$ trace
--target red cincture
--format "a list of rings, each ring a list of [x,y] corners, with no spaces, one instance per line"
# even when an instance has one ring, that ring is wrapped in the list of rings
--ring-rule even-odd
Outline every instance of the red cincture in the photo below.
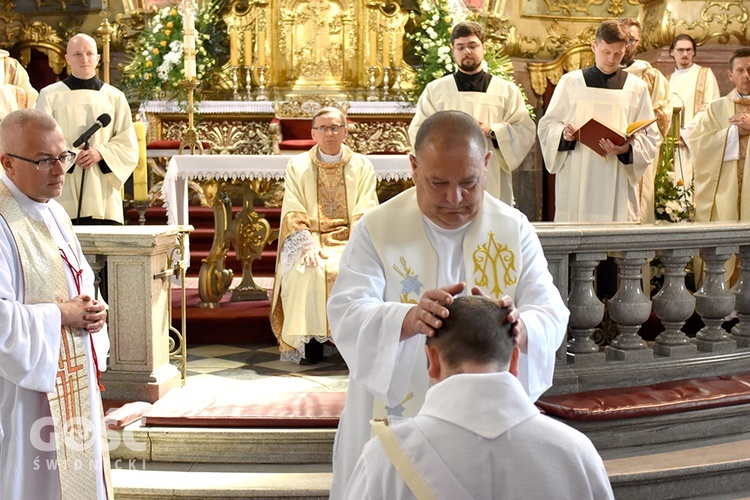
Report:
[[[70,270],[72,274],[77,293],[77,295],[81,295],[81,289],[83,269],[76,269],[71,262],[70,262],[62,248],[59,249],[63,260]],[[101,373],[98,367],[97,353],[94,347],[92,335],[88,333],[96,374],[97,383],[100,391],[104,391],[105,388],[101,382]]]

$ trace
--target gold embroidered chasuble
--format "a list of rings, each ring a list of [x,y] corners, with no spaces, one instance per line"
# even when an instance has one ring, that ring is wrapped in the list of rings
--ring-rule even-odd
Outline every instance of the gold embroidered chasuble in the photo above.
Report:
[[[349,237],[351,226],[358,221],[367,208],[377,205],[374,171],[369,161],[361,155],[354,154],[348,147],[342,145],[342,156],[339,162],[329,164],[318,160],[318,147],[314,146],[310,151],[291,159],[285,177],[285,190],[278,247],[279,255],[291,236],[301,231],[309,231],[313,240],[327,257],[318,268],[306,268],[298,259],[287,273],[280,272],[280,258],[278,258],[271,314],[271,327],[279,341],[281,353],[298,350],[313,337],[322,342],[331,339],[325,307],[328,297],[338,275],[339,260]]]
[[[728,135],[730,129],[729,118],[738,113],[750,113],[750,98],[743,98],[734,89],[725,97],[714,101],[708,105],[705,112],[698,120],[691,136],[690,143],[695,155],[695,195],[696,221],[750,221],[750,182],[744,182],[744,172],[748,170],[748,147],[750,143],[750,136],[739,136],[739,160],[724,161]]]
[[[416,303],[424,292],[447,284],[437,282],[438,255],[426,235],[422,214],[418,208],[416,198],[416,189],[412,188],[389,200],[390,210],[377,210],[369,213],[364,222],[385,271],[386,285],[383,300],[406,303]],[[489,296],[497,299],[506,295],[515,296],[518,279],[523,271],[519,236],[520,232],[519,220],[507,216],[504,212],[511,209],[490,196],[485,196],[480,214],[469,226],[464,235],[462,248],[463,260],[467,289],[477,286]],[[419,344],[416,348],[416,359],[410,374],[410,383],[403,385],[400,404],[390,406],[376,399],[373,406],[373,418],[381,418],[387,415],[414,416],[422,406],[429,383],[423,335],[417,335]],[[397,223],[387,218],[392,213],[400,214]]]
[[[91,409],[85,342],[89,341],[89,336],[80,329],[63,326],[61,330],[60,356],[54,392],[47,394],[54,427],[57,469],[59,474],[62,500],[95,500],[97,496],[97,479],[94,465],[98,460],[103,464],[104,478],[109,498],[112,498],[106,432],[103,428],[91,430],[91,411],[99,412],[103,420],[102,407]],[[59,248],[44,221],[32,219],[23,211],[5,185],[0,182],[0,211],[14,237],[20,258],[24,282],[24,304],[59,303],[70,299],[65,269]],[[96,457],[94,453],[94,431],[102,435],[102,455]],[[73,230],[69,220],[61,221],[67,224],[66,230],[72,234]]]

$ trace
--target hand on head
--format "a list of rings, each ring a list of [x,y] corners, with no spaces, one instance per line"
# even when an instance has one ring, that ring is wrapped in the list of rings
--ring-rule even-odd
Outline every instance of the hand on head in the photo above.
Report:
[[[401,332],[401,341],[418,334],[423,334],[429,336],[434,335],[436,329],[442,325],[441,318],[448,317],[448,311],[444,306],[453,303],[453,296],[459,294],[466,288],[466,284],[462,282],[444,287],[426,291],[422,296],[418,304],[410,309],[403,321]]]
[[[528,332],[522,319],[521,318],[519,309],[515,307],[514,299],[508,295],[505,295],[498,300],[499,305],[506,308],[508,312],[507,321],[513,324],[514,343],[518,346],[521,352],[526,353],[527,349]],[[487,296],[479,287],[473,287],[471,290],[472,295]]]

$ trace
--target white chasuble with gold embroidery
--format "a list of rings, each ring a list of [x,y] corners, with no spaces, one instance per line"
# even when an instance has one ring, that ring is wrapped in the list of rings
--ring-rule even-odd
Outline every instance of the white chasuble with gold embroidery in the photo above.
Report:
[[[741,98],[735,89],[726,96],[712,102],[698,120],[691,135],[690,144],[695,156],[695,218],[696,222],[719,221],[750,221],[750,182],[743,178],[750,168],[750,136],[739,136],[735,130],[735,141],[728,141],[732,126],[729,122],[730,117],[739,113],[750,113],[750,98]]]
[[[304,351],[304,344],[312,339],[323,342],[331,338],[325,306],[332,287],[338,275],[339,259],[349,238],[350,230],[366,210],[377,205],[376,184],[374,170],[369,160],[343,145],[341,162],[327,164],[317,159],[318,146],[289,160],[285,177],[285,188],[278,247],[279,248],[271,314],[271,327],[279,342],[282,360],[299,362]],[[317,246],[325,256],[318,267],[306,267],[301,260],[302,252],[310,245]],[[285,255],[291,256],[288,263],[282,262]]]

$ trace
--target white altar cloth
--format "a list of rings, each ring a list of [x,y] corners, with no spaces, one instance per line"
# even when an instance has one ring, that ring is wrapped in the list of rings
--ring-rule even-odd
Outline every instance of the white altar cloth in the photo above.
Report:
[[[196,104],[196,114],[239,114],[243,113],[258,114],[274,114],[274,101],[202,101]],[[398,101],[373,102],[369,101],[348,101],[347,115],[390,114],[413,114],[415,110],[414,105],[408,102]],[[180,109],[179,104],[175,101],[145,101],[140,108],[140,113],[160,113],[185,114],[184,109]]]
[[[188,208],[188,179],[206,180],[211,179],[259,179],[282,180],[289,160],[293,155],[185,155],[173,156],[169,163],[162,188],[169,224],[189,225]],[[367,155],[374,167],[378,180],[411,179],[411,168],[407,155]]]

